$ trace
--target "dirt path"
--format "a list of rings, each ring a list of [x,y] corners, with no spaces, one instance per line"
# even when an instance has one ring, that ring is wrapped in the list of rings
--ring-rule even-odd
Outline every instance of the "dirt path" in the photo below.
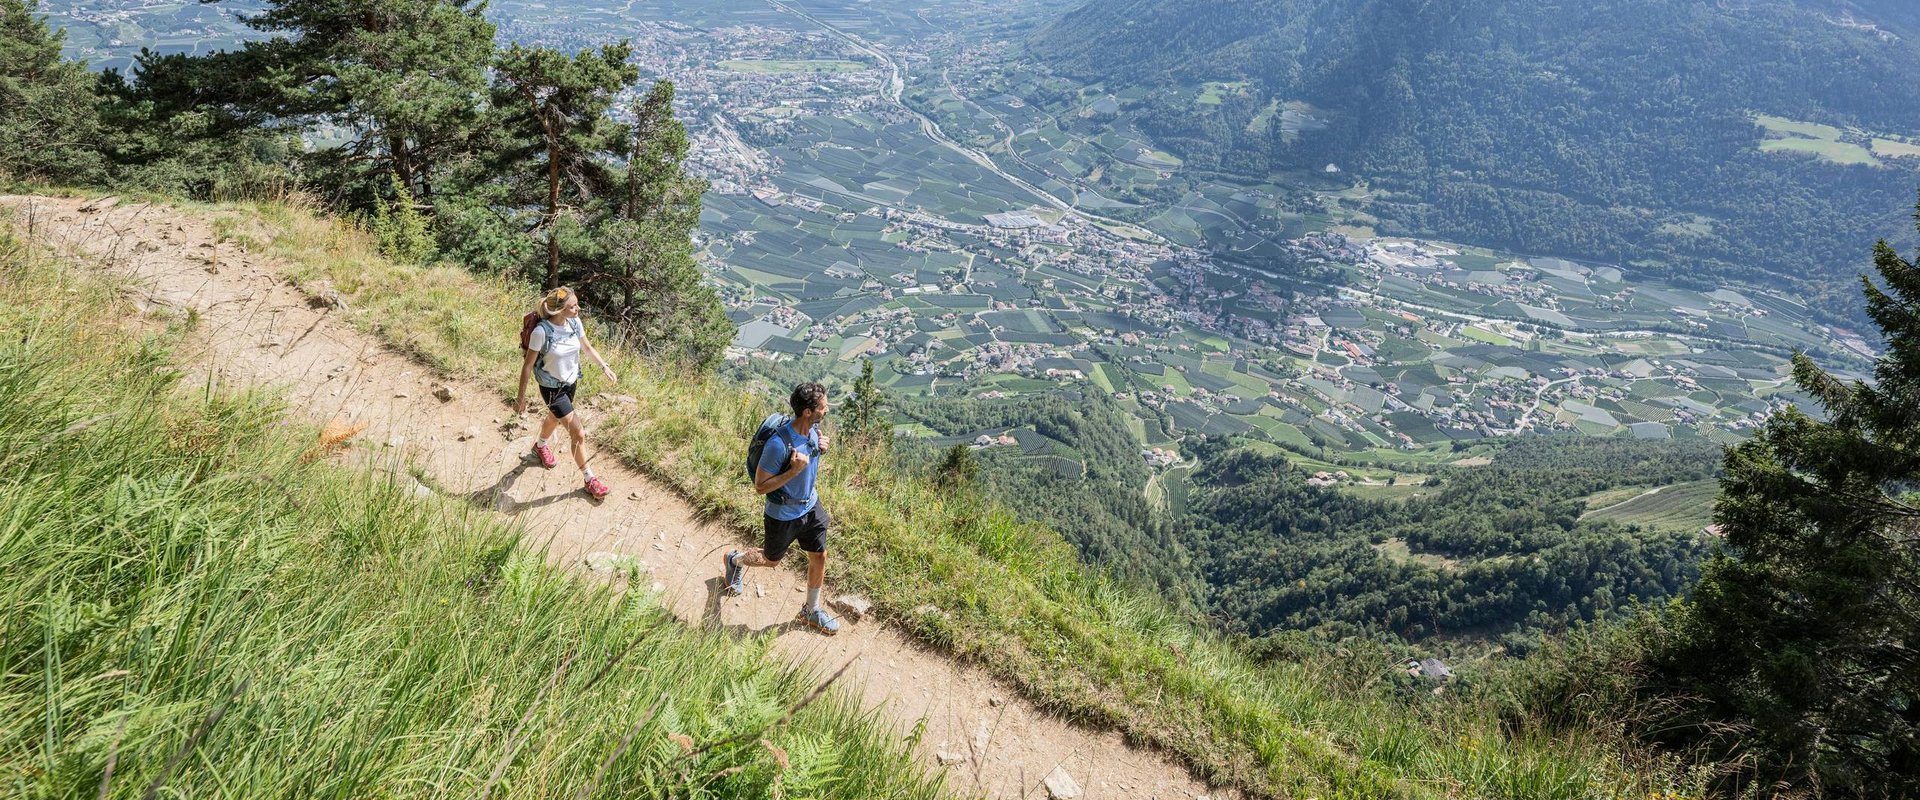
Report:
[[[87,210],[83,199],[0,196],[18,228],[147,288],[134,299],[142,309],[194,309],[202,319],[195,353],[183,354],[207,376],[226,384],[283,387],[294,409],[320,421],[337,418],[369,424],[356,448],[405,455],[441,491],[473,499],[520,523],[533,544],[547,544],[552,562],[572,569],[611,556],[639,557],[651,568],[652,577],[672,610],[685,621],[745,634],[771,633],[779,652],[824,674],[852,662],[843,684],[896,726],[904,737],[924,721],[921,754],[957,792],[1000,798],[1048,798],[1044,781],[1057,767],[1072,777],[1084,798],[1222,798],[1163,754],[1130,748],[1117,733],[1088,731],[1049,716],[985,673],[926,649],[878,621],[847,623],[837,637],[821,636],[796,624],[805,584],[797,570],[749,570],[747,592],[739,599],[720,595],[720,553],[738,543],[730,531],[699,522],[691,508],[668,489],[600,455],[593,465],[615,490],[604,503],[591,503],[580,491],[580,477],[562,443],[559,468],[542,470],[528,458],[532,435],[490,391],[478,384],[436,381],[428,369],[357,331],[338,312],[316,307],[284,278],[283,264],[216,240],[207,221],[177,209],[141,204]],[[590,406],[582,411],[590,431],[599,414]],[[451,391],[450,401],[434,396],[443,382]]]

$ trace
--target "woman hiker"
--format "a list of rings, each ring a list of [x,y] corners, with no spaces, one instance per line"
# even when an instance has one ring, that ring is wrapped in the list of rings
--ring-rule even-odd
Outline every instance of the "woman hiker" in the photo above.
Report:
[[[579,301],[575,293],[565,287],[552,290],[537,305],[535,312],[537,318],[525,337],[524,357],[514,407],[515,413],[524,413],[526,406],[525,392],[530,374],[538,383],[540,394],[550,412],[533,447],[534,454],[544,468],[553,468],[557,461],[549,442],[556,428],[564,423],[570,438],[573,459],[585,475],[585,492],[595,499],[602,499],[611,491],[588,464],[582,427],[573,405],[573,398],[580,374],[580,356],[583,352],[599,365],[610,382],[617,383],[617,376],[587,339],[580,321]]]

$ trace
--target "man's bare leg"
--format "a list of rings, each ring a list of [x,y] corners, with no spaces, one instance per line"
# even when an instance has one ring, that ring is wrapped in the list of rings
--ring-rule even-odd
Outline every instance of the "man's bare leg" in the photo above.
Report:
[[[808,582],[807,601],[804,609],[809,610],[821,607],[821,600],[827,557],[825,551],[816,553],[812,552],[805,552],[808,565]]]

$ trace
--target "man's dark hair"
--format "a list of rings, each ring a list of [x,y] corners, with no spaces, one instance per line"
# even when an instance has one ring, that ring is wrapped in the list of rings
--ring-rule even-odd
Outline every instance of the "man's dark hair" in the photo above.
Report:
[[[826,400],[826,389],[818,382],[806,382],[798,385],[794,388],[790,397],[790,406],[794,415],[798,416],[801,412],[821,406]]]

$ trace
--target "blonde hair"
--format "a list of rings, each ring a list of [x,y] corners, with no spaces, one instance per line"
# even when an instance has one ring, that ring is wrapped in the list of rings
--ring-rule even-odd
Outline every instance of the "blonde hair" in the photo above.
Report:
[[[538,310],[543,317],[552,317],[563,311],[569,299],[573,299],[577,296],[569,289],[565,287],[559,287],[552,290],[545,295],[538,305]]]

